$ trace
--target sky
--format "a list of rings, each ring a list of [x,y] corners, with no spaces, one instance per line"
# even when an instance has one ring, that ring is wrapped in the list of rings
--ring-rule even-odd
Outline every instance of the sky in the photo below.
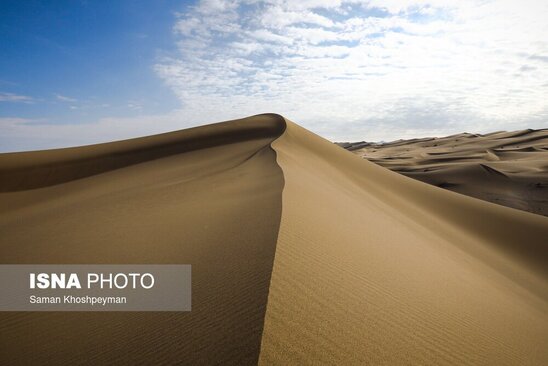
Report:
[[[103,142],[171,131],[266,112],[278,113],[332,141],[390,141],[401,138],[440,136],[463,132],[485,133],[493,131],[548,127],[548,1],[537,0],[508,1],[496,0],[384,0],[309,0],[291,1],[285,0],[121,1],[3,1],[0,5],[0,152],[34,150]]]

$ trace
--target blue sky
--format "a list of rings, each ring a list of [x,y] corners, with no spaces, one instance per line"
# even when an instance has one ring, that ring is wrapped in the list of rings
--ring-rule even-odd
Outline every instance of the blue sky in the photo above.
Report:
[[[548,3],[539,1],[469,0],[456,1],[436,0],[301,0],[244,0],[160,1],[3,1],[0,6],[0,151],[17,151],[88,144],[169,131],[264,112],[278,112],[331,140],[388,140],[430,135],[548,127]]]
[[[178,105],[178,100],[155,74],[151,66],[161,52],[168,52],[174,45],[171,29],[175,10],[184,8],[184,4],[164,1],[147,2],[127,1],[99,2],[95,1],[3,1],[0,6],[0,41],[2,53],[0,60],[0,92],[28,97],[25,103],[1,103],[0,116],[42,119],[57,123],[79,123],[90,122],[102,116],[131,115],[162,112]]]

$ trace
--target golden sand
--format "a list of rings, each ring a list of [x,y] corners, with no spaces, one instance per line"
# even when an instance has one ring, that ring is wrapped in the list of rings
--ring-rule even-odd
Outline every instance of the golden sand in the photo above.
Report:
[[[269,114],[156,136],[77,148],[0,155],[0,257],[3,263],[176,263],[192,265],[193,295],[192,312],[150,313],[0,313],[0,364],[169,364],[358,365],[368,364],[495,365],[548,365],[548,218],[478,200],[413,180],[367,161],[277,115]]]

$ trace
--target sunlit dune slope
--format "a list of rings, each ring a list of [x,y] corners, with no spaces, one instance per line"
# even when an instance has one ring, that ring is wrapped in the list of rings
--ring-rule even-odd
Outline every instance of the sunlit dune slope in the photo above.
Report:
[[[548,335],[547,292],[548,219],[448,192],[402,176],[364,160],[289,122],[286,132],[273,143],[285,180],[281,221],[261,348],[261,364],[270,364],[527,364],[540,365],[548,362],[548,352],[544,344]]]

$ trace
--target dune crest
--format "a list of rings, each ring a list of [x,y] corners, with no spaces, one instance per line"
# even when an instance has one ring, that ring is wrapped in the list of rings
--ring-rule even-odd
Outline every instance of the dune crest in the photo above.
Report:
[[[267,138],[280,135],[285,125],[278,118],[272,115],[265,114],[247,118],[192,128],[174,132],[108,143],[61,149],[14,153],[0,154],[0,192],[23,190],[49,186],[102,173],[140,163],[187,152],[261,138]]]

